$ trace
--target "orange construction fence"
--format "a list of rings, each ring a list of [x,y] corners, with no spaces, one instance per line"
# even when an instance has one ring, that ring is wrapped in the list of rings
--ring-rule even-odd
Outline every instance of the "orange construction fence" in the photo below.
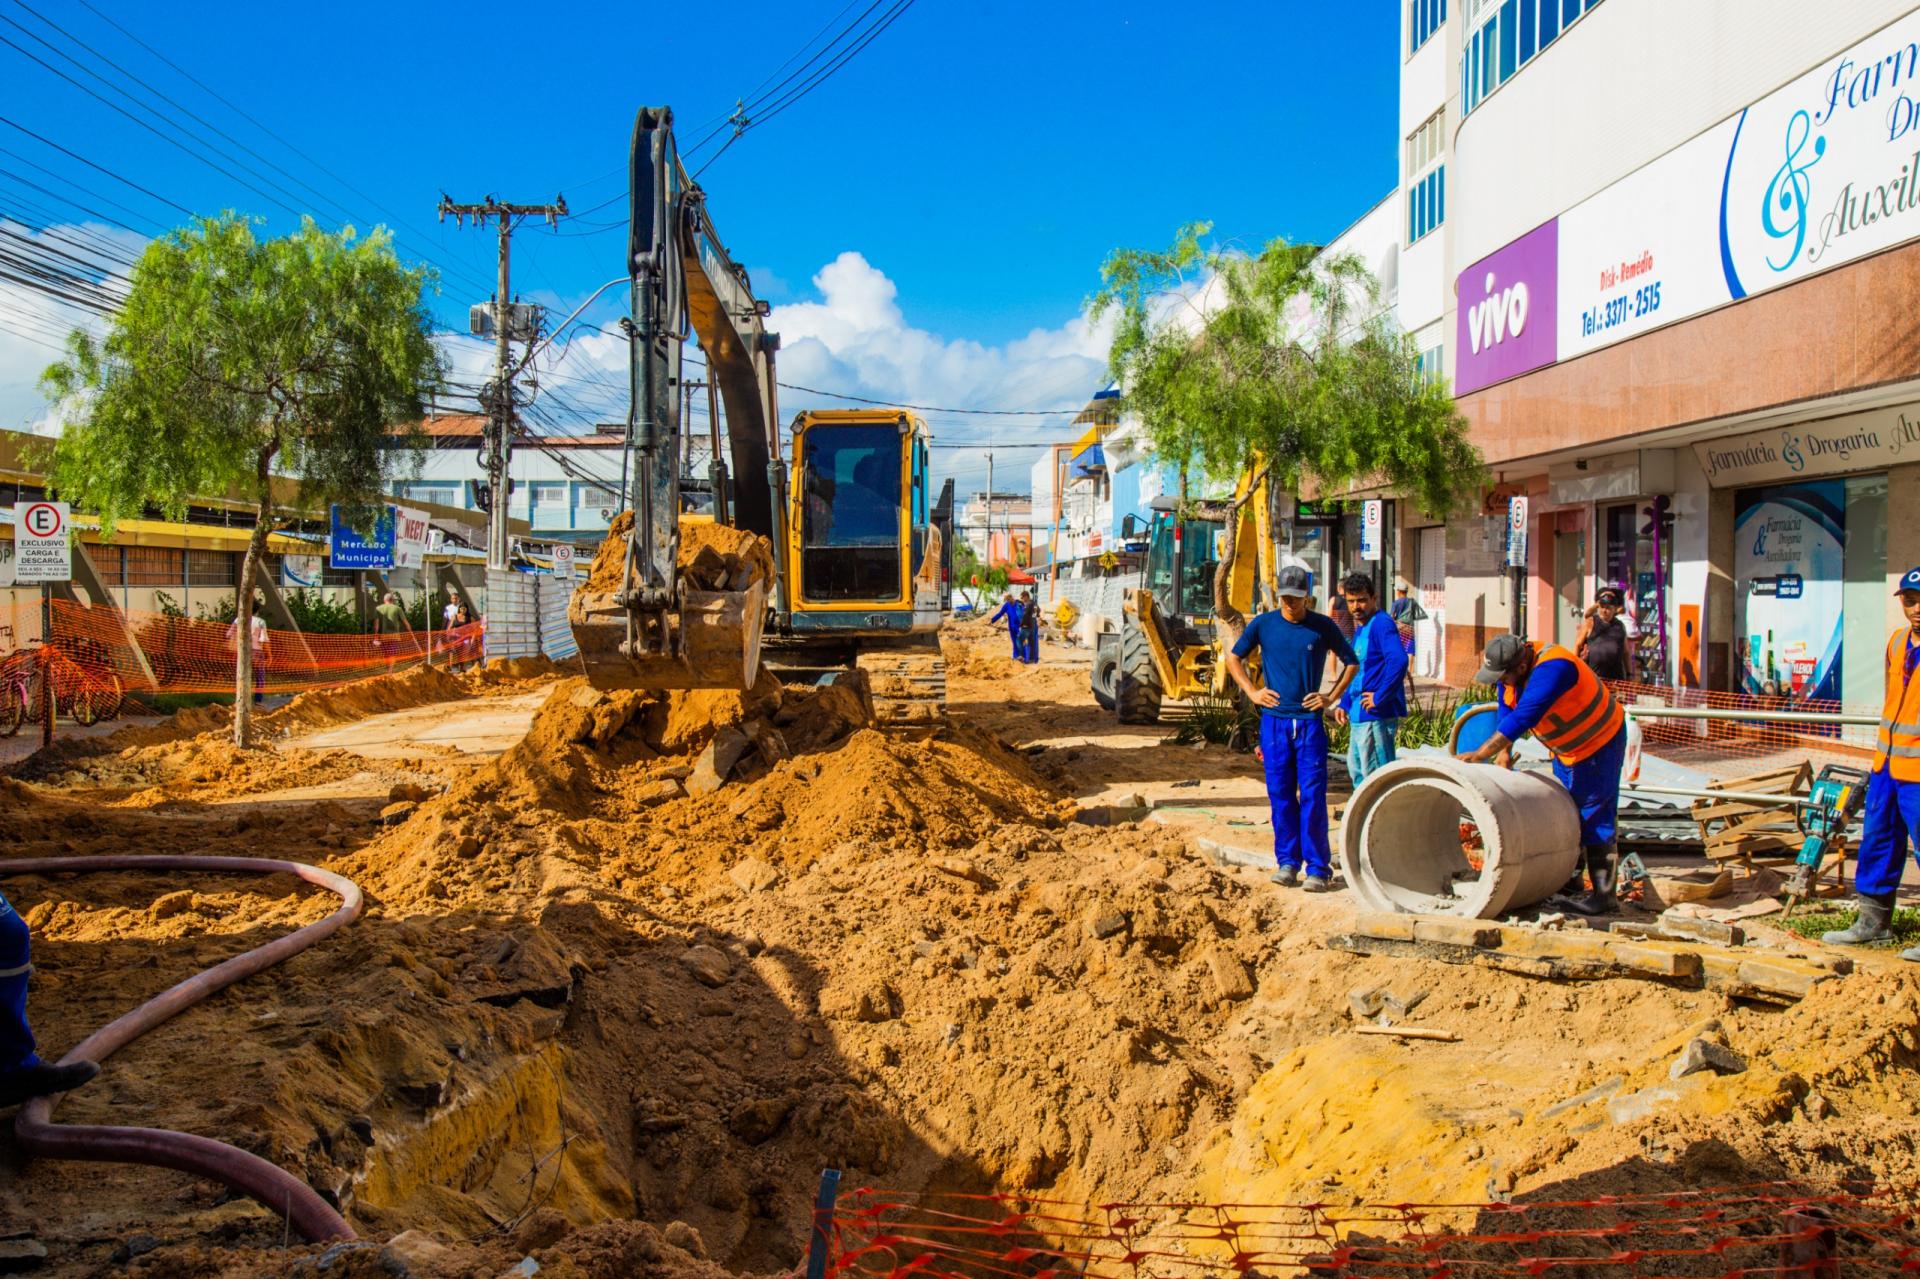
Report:
[[[56,600],[50,603],[50,645],[101,681],[117,678],[126,689],[168,692],[230,692],[234,689],[237,626],[165,614],[126,611]],[[450,630],[418,631],[394,635],[322,634],[266,629],[254,649],[254,680],[261,692],[297,692],[407,669],[424,663],[461,664],[481,660],[484,623],[478,622]]]
[[[1645,750],[1673,763],[1723,775],[1758,772],[1807,760],[1816,768],[1827,762],[1864,767],[1871,762],[1876,732],[1875,725],[1838,723],[1836,717],[1878,712],[1878,707],[1844,709],[1838,701],[1726,693],[1611,680],[1608,687],[1641,724]],[[1663,707],[1716,712],[1715,718],[1660,718],[1656,712]],[[1793,720],[1759,718],[1767,711],[1822,718]]]

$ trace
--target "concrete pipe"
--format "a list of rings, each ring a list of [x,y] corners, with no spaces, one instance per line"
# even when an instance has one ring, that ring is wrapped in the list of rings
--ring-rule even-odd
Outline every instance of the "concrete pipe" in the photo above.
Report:
[[[1347,878],[1357,897],[1372,910],[1489,919],[1538,903],[1567,884],[1580,861],[1578,812],[1569,792],[1549,776],[1436,756],[1393,762],[1369,776],[1348,802],[1341,842]],[[1477,824],[1484,845],[1483,865],[1475,872],[1462,850],[1458,823],[1464,818]]]

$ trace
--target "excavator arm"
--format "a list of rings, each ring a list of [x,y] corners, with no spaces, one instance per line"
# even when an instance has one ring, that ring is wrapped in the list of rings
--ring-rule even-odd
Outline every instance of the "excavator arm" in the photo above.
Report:
[[[730,258],[713,227],[701,189],[688,177],[678,155],[670,108],[641,108],[636,119],[630,156],[631,219],[628,245],[632,314],[623,324],[629,340],[632,525],[625,550],[625,570],[619,588],[595,590],[595,582],[576,596],[569,613],[590,673],[600,682],[659,688],[744,687],[754,679],[769,587],[782,614],[784,469],[779,457],[774,356],[779,340],[764,327],[768,306],[754,297],[745,271]],[[680,565],[684,345],[690,330],[705,358],[708,376],[725,407],[731,473],[714,450],[715,511],[737,527],[767,537],[777,555],[773,582],[689,583]]]

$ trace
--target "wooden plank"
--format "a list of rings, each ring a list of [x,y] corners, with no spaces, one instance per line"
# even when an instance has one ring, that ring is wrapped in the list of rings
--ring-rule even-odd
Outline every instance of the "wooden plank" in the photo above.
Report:
[[[1385,1026],[1374,1024],[1362,1024],[1354,1027],[1356,1034],[1385,1035],[1411,1039],[1442,1042],[1458,1042],[1459,1036],[1453,1032],[1439,1028],[1408,1026]]]

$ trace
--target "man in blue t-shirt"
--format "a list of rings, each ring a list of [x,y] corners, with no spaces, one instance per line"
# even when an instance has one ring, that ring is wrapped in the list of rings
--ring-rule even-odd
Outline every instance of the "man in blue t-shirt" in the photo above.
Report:
[[[1397,729],[1406,712],[1404,685],[1408,663],[1406,651],[1394,621],[1378,608],[1372,578],[1359,572],[1348,575],[1341,584],[1346,604],[1355,624],[1352,647],[1359,664],[1358,673],[1335,715],[1350,722],[1348,766],[1352,786],[1357,790],[1367,775],[1395,759]]]
[[[1338,703],[1357,668],[1354,652],[1331,619],[1310,609],[1310,578],[1305,569],[1289,565],[1278,574],[1279,609],[1256,616],[1233,646],[1225,662],[1232,679],[1261,710],[1260,738],[1273,824],[1277,870],[1271,880],[1285,887],[1299,883],[1304,862],[1306,892],[1325,892],[1332,886],[1326,793],[1328,743],[1322,711]],[[1338,657],[1343,667],[1331,691],[1320,691],[1329,652]],[[1260,650],[1265,687],[1255,684],[1244,661],[1256,648]]]

